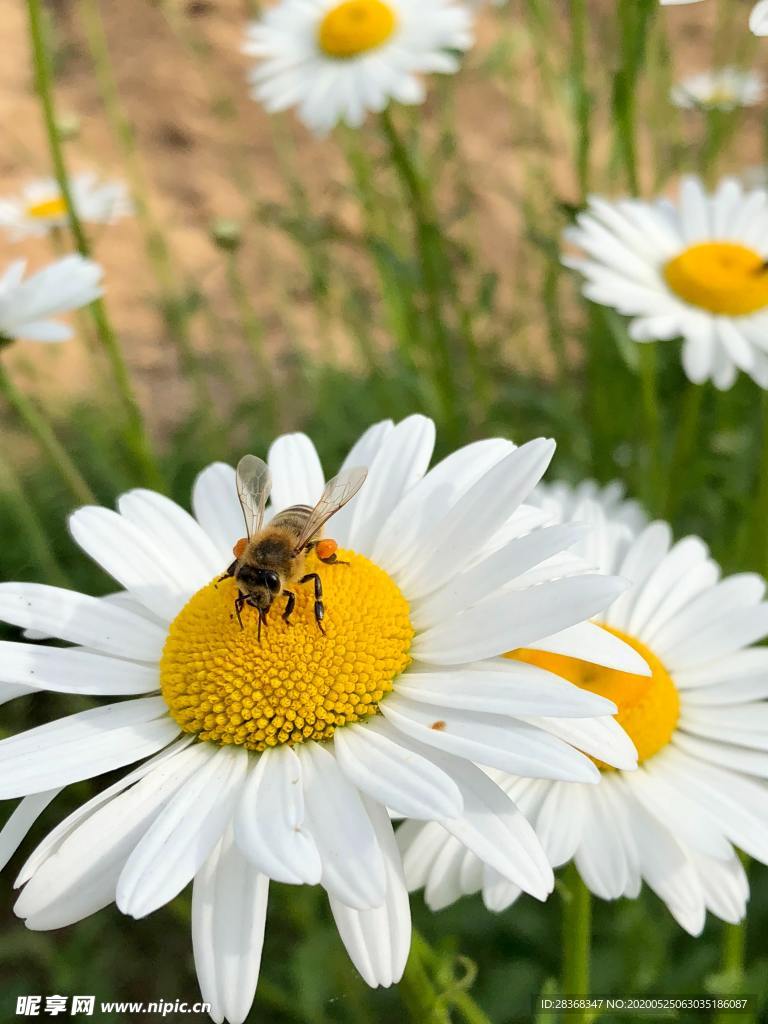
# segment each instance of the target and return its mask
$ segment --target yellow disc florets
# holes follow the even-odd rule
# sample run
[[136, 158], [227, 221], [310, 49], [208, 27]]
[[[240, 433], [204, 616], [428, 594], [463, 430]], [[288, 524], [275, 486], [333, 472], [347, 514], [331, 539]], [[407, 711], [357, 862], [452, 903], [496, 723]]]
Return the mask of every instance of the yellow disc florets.
[[[640, 641], [613, 628], [603, 626], [638, 652], [647, 662], [653, 674], [649, 677], [622, 672], [570, 657], [531, 650], [516, 650], [507, 656], [552, 672], [585, 689], [611, 700], [619, 708], [616, 718], [636, 745], [639, 763], [649, 759], [670, 742], [675, 730], [680, 712], [679, 696], [673, 680], [660, 660]], [[602, 769], [610, 767], [598, 762]]]
[[318, 43], [321, 50], [328, 56], [341, 59], [350, 59], [380, 46], [391, 37], [397, 26], [397, 17], [391, 6], [381, 0], [344, 0], [325, 13], [318, 30]]
[[233, 611], [238, 590], [233, 578], [210, 583], [194, 595], [171, 624], [161, 660], [161, 690], [173, 717], [183, 730], [218, 744], [238, 744], [254, 751], [285, 743], [330, 739], [337, 727], [376, 714], [379, 701], [392, 689], [395, 678], [407, 667], [413, 634], [407, 602], [389, 575], [360, 554], [339, 551], [339, 557], [349, 565], [323, 565], [311, 554], [307, 559], [307, 571], [321, 575], [326, 613], [323, 622], [326, 634], [321, 633], [314, 618], [314, 593], [312, 585], [294, 585], [297, 601], [288, 625], [282, 620], [285, 598], [277, 597], [258, 641], [258, 611], [247, 606], [242, 610], [242, 630]]
[[34, 202], [29, 204], [26, 209], [26, 215], [32, 219], [42, 220], [62, 218], [66, 215], [66, 205], [63, 197], [58, 194], [49, 198]]
[[768, 306], [768, 278], [764, 257], [750, 248], [731, 242], [708, 242], [691, 246], [666, 264], [663, 271], [666, 282], [673, 292], [684, 301], [718, 315], [741, 316], [750, 315]]

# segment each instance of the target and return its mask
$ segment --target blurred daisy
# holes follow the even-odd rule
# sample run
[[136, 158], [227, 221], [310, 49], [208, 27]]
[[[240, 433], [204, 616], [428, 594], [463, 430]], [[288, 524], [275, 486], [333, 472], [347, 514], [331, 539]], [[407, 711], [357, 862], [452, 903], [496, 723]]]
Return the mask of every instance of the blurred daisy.
[[53, 318], [59, 314], [87, 305], [102, 294], [102, 268], [96, 263], [77, 255], [68, 255], [24, 279], [26, 260], [14, 261], [0, 278], [0, 343], [19, 339], [43, 342], [58, 342], [68, 340], [73, 334], [69, 326]]
[[424, 101], [425, 91], [420, 75], [433, 72], [452, 73], [459, 67], [456, 52], [468, 49], [472, 43], [471, 16], [465, 5], [451, 0], [282, 0], [249, 27], [244, 52], [261, 62], [249, 75], [253, 94], [271, 113], [297, 106], [300, 119], [316, 133], [326, 133], [341, 120], [354, 127], [361, 125], [368, 111], [382, 111], [391, 99], [406, 104], [418, 104]]
[[566, 258], [566, 264], [582, 272], [586, 281], [582, 292], [590, 300], [611, 307], [632, 318], [628, 333], [638, 343], [683, 337], [682, 363], [688, 377], [697, 384], [711, 378], [719, 389], [729, 389], [741, 369], [763, 387], [768, 387], [768, 195], [764, 190], [745, 191], [735, 179], [724, 179], [714, 194], [707, 194], [700, 180], [690, 176], [682, 181], [677, 201], [608, 200], [591, 196], [587, 209], [577, 217], [577, 225], [566, 232], [566, 238], [587, 253], [585, 258]]
[[730, 111], [740, 107], [755, 106], [763, 100], [765, 92], [765, 82], [761, 75], [753, 71], [746, 71], [733, 67], [727, 67], [716, 71], [704, 72], [689, 76], [673, 86], [671, 93], [671, 100], [678, 108]]
[[[356, 498], [331, 520], [347, 566], [328, 566], [306, 556], [323, 581], [326, 636], [315, 626], [311, 588], [298, 587], [290, 628], [276, 611], [259, 641], [253, 614], [244, 609], [242, 630], [233, 612], [236, 583], [221, 576], [243, 527], [232, 468], [216, 463], [201, 474], [192, 493], [196, 519], [162, 495], [140, 490], [122, 496], [118, 512], [96, 507], [82, 508], [70, 519], [73, 538], [125, 589], [108, 600], [36, 584], [0, 584], [0, 619], [74, 646], [0, 643], [3, 700], [38, 690], [128, 697], [0, 741], [0, 799], [24, 797], [0, 836], [0, 863], [4, 863], [37, 815], [62, 787], [150, 758], [67, 818], [44, 840], [21, 870], [16, 911], [33, 930], [70, 925], [115, 901], [123, 913], [142, 918], [174, 898], [193, 879], [192, 941], [200, 986], [216, 1021], [245, 1021], [258, 979], [269, 879], [324, 887], [341, 937], [361, 976], [372, 986], [393, 984], [403, 972], [410, 942], [410, 913], [402, 869], [388, 812], [440, 823], [507, 881], [543, 900], [554, 885], [551, 868], [528, 821], [476, 762], [527, 777], [588, 782], [600, 779], [594, 763], [576, 748], [630, 766], [635, 752], [611, 717], [616, 705], [533, 666], [498, 658], [511, 639], [533, 650], [565, 652], [632, 671], [648, 671], [638, 652], [587, 620], [611, 603], [626, 585], [615, 578], [577, 569], [567, 549], [585, 530], [573, 524], [537, 527], [542, 514], [522, 505], [552, 458], [553, 442], [540, 439], [516, 449], [504, 440], [481, 441], [459, 450], [426, 473], [435, 440], [432, 422], [416, 415], [397, 425], [377, 423], [352, 448], [345, 465], [369, 465], [369, 476]], [[318, 456], [305, 435], [278, 438], [269, 454], [274, 509], [317, 501], [325, 483]]]
[[[12, 240], [19, 240], [27, 237], [44, 235], [52, 229], [66, 227], [67, 219], [65, 202], [56, 180], [49, 178], [30, 182], [24, 186], [20, 196], [0, 200], [0, 227], [4, 228]], [[124, 183], [101, 181], [95, 173], [86, 172], [73, 176], [69, 181], [75, 211], [83, 222], [110, 224], [133, 211]]]
[[[534, 825], [554, 867], [573, 859], [584, 881], [593, 893], [605, 899], [638, 896], [643, 880], [664, 901], [680, 925], [693, 935], [701, 933], [707, 910], [732, 923], [744, 917], [749, 887], [734, 845], [763, 862], [768, 861], [768, 757], [765, 740], [768, 711], [768, 647], [752, 646], [768, 633], [768, 609], [763, 578], [747, 573], [722, 579], [702, 540], [690, 536], [673, 545], [669, 525], [656, 521], [638, 531], [607, 517], [598, 502], [585, 502], [572, 515], [597, 526], [582, 554], [606, 570], [634, 582], [599, 620], [604, 628], [641, 652], [653, 670], [650, 679], [599, 668], [571, 658], [518, 648], [509, 657], [554, 673], [617, 703], [618, 719], [637, 747], [641, 768], [629, 773], [604, 766], [599, 787], [520, 779], [494, 771], [490, 776], [508, 792]], [[426, 886], [426, 899], [435, 909], [482, 887], [485, 903], [498, 911], [515, 901], [520, 890], [501, 879], [437, 823], [408, 822], [397, 833], [410, 888]]]
[[[749, 21], [749, 27], [755, 35], [761, 36], [768, 35], [768, 0], [759, 0], [752, 10]], [[661, 5], [666, 6], [682, 5], [701, 2], [698, 0], [660, 0]]]

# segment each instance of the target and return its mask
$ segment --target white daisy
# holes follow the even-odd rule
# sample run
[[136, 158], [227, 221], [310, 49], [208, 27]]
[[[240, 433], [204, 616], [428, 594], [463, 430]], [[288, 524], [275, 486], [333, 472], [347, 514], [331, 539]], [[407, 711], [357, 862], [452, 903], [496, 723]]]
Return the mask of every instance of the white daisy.
[[[749, 27], [755, 35], [761, 36], [768, 35], [768, 0], [758, 0], [751, 12], [749, 23]], [[666, 6], [683, 5], [701, 2], [700, 0], [660, 0], [661, 5]]]
[[[554, 867], [573, 859], [589, 890], [605, 899], [638, 896], [643, 880], [664, 901], [680, 925], [693, 935], [701, 933], [707, 910], [732, 923], [745, 916], [748, 883], [734, 846], [763, 862], [768, 861], [768, 761], [766, 730], [768, 713], [768, 647], [751, 646], [768, 634], [768, 609], [763, 578], [747, 573], [722, 579], [702, 540], [691, 536], [673, 544], [669, 525], [656, 521], [638, 531], [606, 517], [598, 504], [585, 502], [578, 511], [578, 520], [596, 523], [598, 536], [583, 554], [634, 583], [598, 621], [643, 654], [653, 670], [650, 680], [598, 668], [573, 659], [518, 649], [512, 657], [547, 670], [616, 702], [619, 720], [637, 746], [641, 768], [631, 773], [604, 768], [599, 787], [515, 778], [495, 770], [490, 776], [509, 793], [534, 826]], [[486, 904], [497, 911], [513, 903], [520, 891], [483, 867], [481, 860], [437, 824], [408, 822], [397, 833], [410, 888], [426, 885], [426, 899], [435, 909], [481, 887]]]
[[[45, 235], [53, 228], [64, 228], [67, 224], [66, 206], [57, 182], [52, 178], [34, 180], [24, 186], [19, 196], [0, 200], [0, 227], [4, 228], [12, 240]], [[132, 206], [124, 183], [117, 181], [103, 181], [95, 173], [86, 172], [71, 176], [70, 189], [75, 210], [82, 221], [101, 224], [111, 224], [132, 212]]]
[[631, 199], [612, 201], [594, 196], [565, 237], [586, 252], [586, 258], [566, 258], [566, 264], [579, 270], [585, 277], [584, 296], [630, 317], [629, 334], [638, 343], [683, 337], [682, 361], [687, 377], [698, 384], [710, 378], [720, 390], [731, 387], [740, 368], [762, 387], [768, 387], [768, 193], [761, 189], [747, 191], [734, 179], [723, 180], [714, 194], [708, 195], [699, 179], [689, 176], [682, 181], [676, 203], [663, 199], [652, 203]]
[[51, 317], [88, 304], [101, 295], [102, 268], [96, 263], [77, 255], [70, 255], [58, 260], [24, 279], [26, 260], [14, 261], [0, 278], [0, 344], [19, 339], [43, 342], [59, 342], [69, 339], [72, 334], [71, 327]]
[[405, 104], [418, 104], [424, 101], [425, 91], [421, 75], [434, 72], [451, 73], [459, 68], [455, 51], [466, 51], [472, 44], [471, 15], [464, 5], [450, 0], [283, 0], [249, 27], [244, 53], [260, 59], [260, 64], [249, 75], [253, 94], [271, 113], [297, 106], [300, 119], [313, 131], [325, 134], [341, 120], [354, 127], [362, 124], [368, 111], [382, 111], [392, 99]]
[[[73, 539], [126, 589], [108, 600], [36, 584], [0, 583], [0, 619], [74, 646], [0, 643], [0, 697], [6, 700], [36, 690], [128, 697], [0, 741], [0, 799], [24, 798], [0, 836], [0, 864], [5, 862], [38, 814], [63, 786], [150, 758], [58, 825], [22, 868], [16, 911], [33, 930], [63, 927], [115, 901], [122, 912], [140, 918], [167, 903], [193, 880], [193, 943], [199, 982], [216, 1021], [242, 1022], [251, 1004], [258, 977], [269, 879], [324, 886], [343, 942], [364, 979], [375, 987], [399, 980], [411, 942], [408, 899], [389, 814], [438, 821], [508, 881], [543, 900], [553, 885], [551, 868], [529, 823], [475, 762], [527, 777], [596, 781], [600, 772], [579, 749], [629, 769], [635, 750], [610, 716], [616, 706], [537, 668], [496, 657], [511, 643], [583, 657], [630, 671], [648, 671], [638, 653], [588, 620], [623, 592], [624, 581], [576, 569], [566, 549], [585, 533], [577, 524], [538, 527], [542, 513], [521, 505], [539, 480], [554, 450], [543, 438], [517, 448], [502, 439], [471, 443], [426, 472], [434, 442], [433, 423], [417, 415], [399, 424], [379, 423], [361, 437], [344, 464], [370, 467], [363, 489], [330, 523], [348, 566], [327, 566], [307, 555], [323, 582], [327, 636], [316, 627], [308, 587], [299, 587], [290, 627], [274, 612], [259, 644], [254, 610], [244, 609], [242, 631], [233, 612], [234, 580], [220, 577], [243, 530], [232, 468], [217, 463], [200, 474], [193, 492], [194, 518], [168, 499], [143, 489], [122, 496], [118, 511], [82, 508], [70, 519]], [[269, 453], [274, 508], [317, 501], [325, 481], [312, 442], [297, 434], [280, 437]]]
[[727, 67], [714, 71], [708, 71], [688, 76], [673, 86], [670, 95], [672, 103], [682, 109], [698, 109], [728, 111], [741, 107], [747, 107], [759, 104], [765, 96], [765, 81], [759, 73], [734, 67]]

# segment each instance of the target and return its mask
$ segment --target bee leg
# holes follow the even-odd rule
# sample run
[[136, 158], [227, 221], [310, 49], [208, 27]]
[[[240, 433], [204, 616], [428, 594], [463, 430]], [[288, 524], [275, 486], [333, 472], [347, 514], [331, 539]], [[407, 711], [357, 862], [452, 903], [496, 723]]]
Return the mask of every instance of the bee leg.
[[217, 578], [215, 582], [215, 586], [218, 586], [219, 583], [228, 578], [233, 576], [235, 569], [237, 565], [237, 559], [235, 559], [230, 565], [224, 574]]
[[[267, 620], [267, 611], [263, 609], [259, 608], [258, 611], [258, 642], [261, 643], [261, 636], [262, 624], [266, 630], [268, 625]], [[253, 607], [257, 607], [254, 604]]]
[[321, 578], [317, 573], [309, 573], [300, 579], [299, 583], [305, 583], [311, 580], [314, 581], [314, 591], [315, 595], [314, 612], [315, 617], [318, 627], [323, 634], [326, 634], [322, 624], [325, 611], [322, 599], [323, 593]]
[[318, 557], [320, 561], [327, 565], [349, 565], [350, 563], [346, 561], [339, 560], [335, 552], [326, 558], [322, 558]]
[[285, 608], [282, 617], [287, 624], [292, 625], [289, 621], [289, 619], [294, 609], [296, 600], [296, 596], [293, 592], [286, 590], [283, 591], [287, 599]]
[[235, 598], [234, 604], [236, 616], [241, 630], [244, 628], [242, 622], [241, 613], [242, 609], [246, 602], [246, 598], [241, 594]]

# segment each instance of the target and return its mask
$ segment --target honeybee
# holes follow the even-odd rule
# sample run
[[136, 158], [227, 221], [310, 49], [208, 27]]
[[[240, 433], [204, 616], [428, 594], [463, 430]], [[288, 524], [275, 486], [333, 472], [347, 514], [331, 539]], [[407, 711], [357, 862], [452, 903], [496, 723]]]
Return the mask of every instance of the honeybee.
[[276, 514], [267, 526], [263, 527], [264, 512], [271, 488], [271, 475], [267, 463], [254, 455], [245, 455], [237, 466], [237, 490], [245, 521], [247, 536], [237, 541], [233, 548], [234, 560], [221, 578], [234, 577], [239, 591], [235, 601], [235, 613], [242, 630], [242, 608], [247, 605], [258, 610], [258, 636], [260, 641], [262, 624], [266, 625], [267, 613], [280, 594], [287, 598], [282, 617], [288, 623], [295, 606], [296, 596], [291, 587], [309, 583], [314, 585], [314, 617], [320, 632], [325, 633], [322, 622], [325, 612], [321, 577], [316, 573], [304, 573], [306, 552], [314, 548], [319, 560], [328, 565], [343, 565], [337, 558], [335, 540], [319, 537], [327, 521], [354, 497], [366, 479], [367, 470], [363, 468], [348, 468], [328, 482], [317, 504], [313, 507], [302, 505], [292, 506]]

